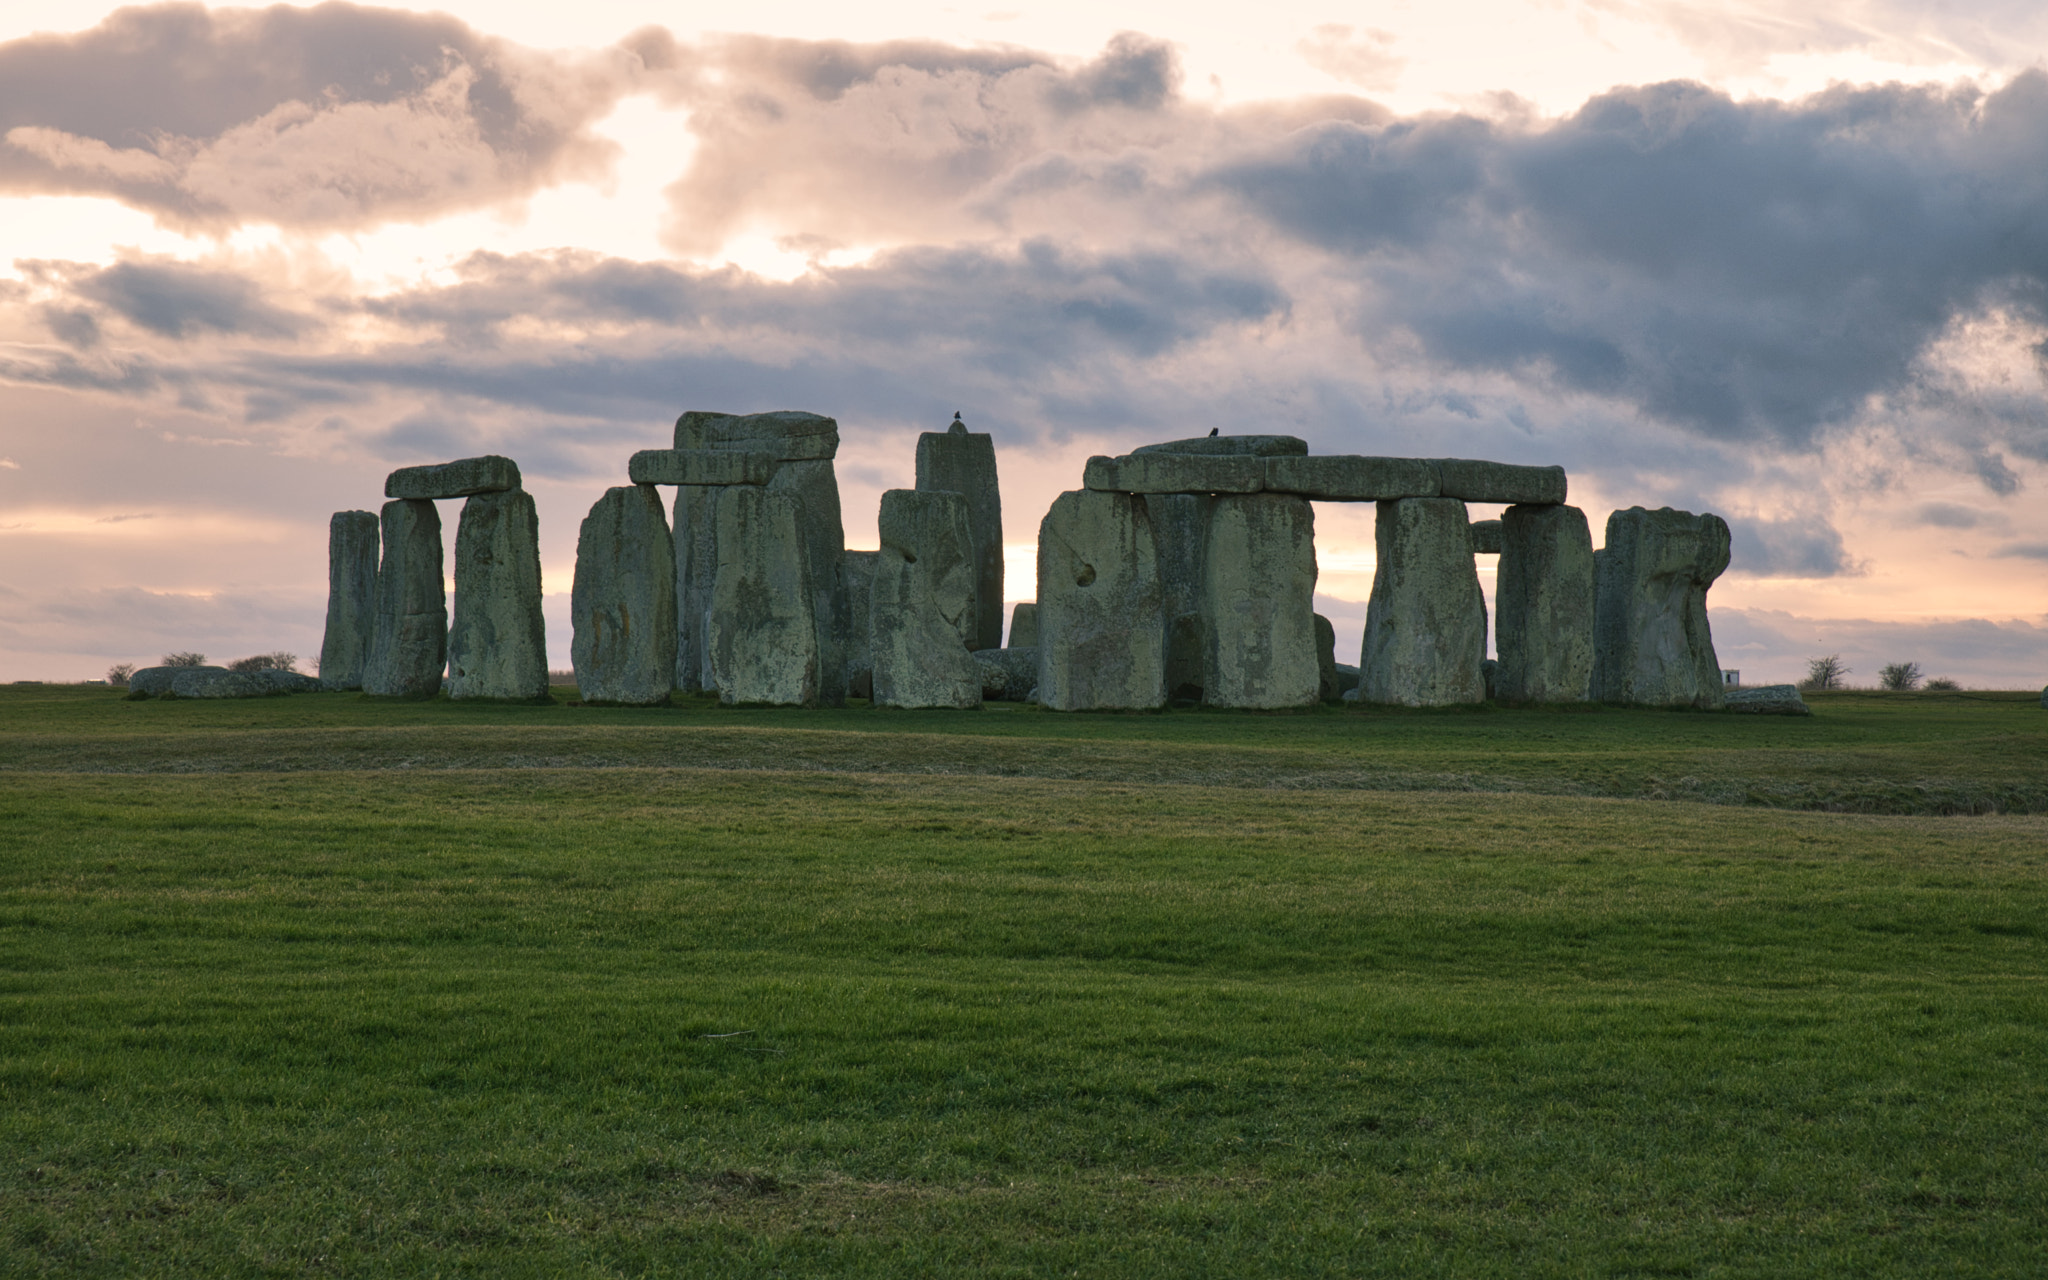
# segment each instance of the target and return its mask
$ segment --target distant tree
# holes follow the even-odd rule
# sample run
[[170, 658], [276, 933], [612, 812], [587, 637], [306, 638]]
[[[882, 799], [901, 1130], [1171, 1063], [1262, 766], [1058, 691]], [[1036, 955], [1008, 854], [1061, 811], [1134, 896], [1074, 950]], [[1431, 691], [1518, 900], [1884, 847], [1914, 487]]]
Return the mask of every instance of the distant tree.
[[266, 670], [293, 671], [298, 660], [296, 655], [288, 652], [279, 651], [271, 653], [259, 654], [231, 661], [228, 665], [230, 671], [245, 673]]
[[126, 686], [135, 669], [135, 665], [131, 663], [119, 663], [110, 667], [106, 674], [106, 683], [115, 686]]
[[1810, 690], [1828, 690], [1842, 687], [1843, 680], [1851, 671], [1837, 654], [1809, 660], [1809, 670], [1806, 679], [1801, 682], [1801, 687]]
[[1938, 691], [1947, 692], [1960, 690], [1960, 686], [1957, 681], [1949, 678], [1938, 677], [1927, 680], [1923, 687], [1925, 691]]
[[1918, 687], [1923, 677], [1922, 671], [1918, 664], [1913, 662], [1887, 664], [1879, 672], [1881, 687], [1890, 691], [1911, 691]]
[[197, 667], [206, 665], [205, 655], [197, 652], [180, 651], [164, 655], [161, 660], [160, 665], [171, 667]]

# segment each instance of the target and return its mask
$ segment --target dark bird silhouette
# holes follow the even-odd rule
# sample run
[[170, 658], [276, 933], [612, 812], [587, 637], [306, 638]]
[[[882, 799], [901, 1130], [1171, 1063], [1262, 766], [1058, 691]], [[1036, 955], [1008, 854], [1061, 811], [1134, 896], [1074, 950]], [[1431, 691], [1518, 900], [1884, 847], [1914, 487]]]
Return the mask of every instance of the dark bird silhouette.
[[1209, 433], [1209, 437], [1213, 438], [1218, 436], [1221, 428], [1213, 428]]

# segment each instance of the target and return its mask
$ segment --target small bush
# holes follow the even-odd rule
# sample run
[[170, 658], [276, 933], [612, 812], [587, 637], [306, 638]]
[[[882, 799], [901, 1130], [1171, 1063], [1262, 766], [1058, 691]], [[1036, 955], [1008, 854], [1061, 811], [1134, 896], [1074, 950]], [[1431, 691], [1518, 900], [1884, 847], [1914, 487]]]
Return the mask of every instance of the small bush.
[[1908, 662], [1885, 665], [1880, 671], [1879, 676], [1882, 689], [1892, 691], [1911, 691], [1918, 687], [1923, 677], [1923, 673], [1917, 663]]
[[230, 671], [245, 673], [267, 670], [294, 671], [298, 660], [296, 655], [285, 651], [259, 654], [231, 661], [227, 666]]
[[1814, 690], [1829, 690], [1843, 688], [1843, 680], [1851, 672], [1839, 655], [1835, 654], [1809, 660], [1808, 676], [1800, 684], [1801, 689]]
[[125, 687], [136, 668], [133, 663], [119, 663], [110, 667], [106, 673], [106, 683], [113, 686], [121, 686]]
[[1942, 692], [1959, 691], [1961, 687], [1958, 682], [1952, 679], [1943, 677], [1928, 679], [1922, 687], [1926, 691], [1938, 691]]
[[180, 651], [164, 655], [160, 661], [160, 665], [170, 667], [198, 667], [206, 665], [206, 655], [196, 652]]

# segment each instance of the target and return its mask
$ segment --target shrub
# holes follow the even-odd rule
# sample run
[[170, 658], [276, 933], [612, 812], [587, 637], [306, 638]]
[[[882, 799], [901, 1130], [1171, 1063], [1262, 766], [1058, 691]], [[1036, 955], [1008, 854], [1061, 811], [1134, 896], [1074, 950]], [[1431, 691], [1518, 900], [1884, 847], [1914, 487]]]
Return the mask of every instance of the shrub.
[[1953, 679], [1942, 677], [1927, 679], [1923, 687], [1924, 691], [1960, 691], [1960, 684]]
[[294, 671], [298, 660], [296, 655], [285, 651], [259, 654], [231, 661], [227, 666], [230, 671], [246, 673], [267, 670]]
[[1923, 677], [1921, 669], [1915, 662], [1906, 662], [1886, 665], [1879, 672], [1881, 688], [1892, 691], [1911, 691], [1918, 687]]
[[131, 663], [119, 663], [110, 667], [106, 673], [105, 679], [107, 684], [115, 686], [126, 686], [135, 669], [135, 665]]
[[159, 665], [171, 667], [197, 667], [206, 665], [206, 658], [204, 654], [196, 652], [181, 651], [163, 655]]
[[1809, 670], [1806, 679], [1800, 682], [1800, 687], [1809, 690], [1830, 690], [1842, 687], [1843, 680], [1851, 672], [1839, 655], [1835, 654], [1809, 660]]

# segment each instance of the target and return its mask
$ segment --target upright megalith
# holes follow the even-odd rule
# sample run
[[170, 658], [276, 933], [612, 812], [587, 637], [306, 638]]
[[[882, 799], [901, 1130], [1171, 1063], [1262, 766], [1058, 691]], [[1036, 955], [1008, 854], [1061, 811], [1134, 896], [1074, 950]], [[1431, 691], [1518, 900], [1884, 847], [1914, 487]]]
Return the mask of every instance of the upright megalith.
[[1157, 550], [1165, 640], [1166, 686], [1169, 698], [1189, 701], [1201, 699], [1207, 640], [1202, 616], [1209, 521], [1219, 499], [1207, 494], [1149, 494], [1143, 498]]
[[674, 546], [658, 492], [653, 485], [628, 485], [607, 489], [580, 526], [572, 596], [572, 658], [581, 700], [602, 705], [649, 706], [666, 704], [674, 687], [676, 668], [676, 622]]
[[329, 595], [320, 662], [321, 686], [331, 690], [356, 690], [361, 688], [375, 630], [377, 573], [379, 550], [379, 515], [366, 511], [335, 512], [330, 520], [329, 555]]
[[1596, 615], [1591, 686], [1593, 699], [1609, 702], [1718, 709], [1725, 703], [1719, 663], [1712, 644], [1705, 604], [1706, 591], [1730, 563], [1730, 531], [1718, 515], [1635, 507], [1611, 513], [1596, 569]]
[[672, 531], [676, 574], [677, 636], [675, 687], [689, 694], [716, 690], [711, 676], [707, 637], [708, 619], [717, 568], [717, 509], [722, 486], [679, 485], [674, 502]]
[[1321, 614], [1314, 614], [1316, 648], [1319, 672], [1318, 687], [1318, 699], [1323, 702], [1336, 702], [1343, 691], [1335, 656], [1336, 637], [1334, 627], [1330, 620]]
[[1017, 603], [1013, 608], [1007, 644], [1009, 648], [1036, 648], [1038, 635], [1038, 609], [1035, 601]]
[[1481, 665], [1485, 659], [1485, 607], [1474, 563], [1465, 503], [1450, 498], [1410, 498], [1378, 502], [1376, 525], [1377, 565], [1369, 603], [1360, 667], [1360, 701], [1425, 706], [1482, 702], [1485, 695]]
[[382, 551], [377, 577], [375, 627], [361, 687], [370, 695], [422, 699], [438, 695], [445, 669], [448, 622], [443, 574], [441, 528], [438, 512], [431, 500], [399, 499], [384, 503], [380, 516]]
[[1494, 695], [1504, 701], [1565, 702], [1587, 698], [1593, 665], [1594, 597], [1593, 551], [1587, 520], [1578, 508], [1562, 505], [1518, 505], [1509, 507], [1499, 523], [1495, 629], [1498, 664]]
[[1041, 523], [1038, 542], [1039, 700], [1047, 708], [1060, 711], [1155, 709], [1165, 704], [1164, 630], [1157, 550], [1144, 501], [1133, 494], [1081, 489], [1060, 494]]
[[1318, 700], [1320, 685], [1312, 596], [1317, 575], [1313, 538], [1313, 510], [1307, 500], [1289, 495], [1261, 494], [1218, 496], [1208, 523], [1203, 579], [1204, 656], [1203, 703], [1218, 707], [1269, 710], [1311, 706]]
[[448, 687], [450, 698], [535, 701], [548, 698], [548, 678], [536, 507], [531, 496], [522, 490], [479, 493], [466, 499], [458, 524], [455, 552], [455, 600], [448, 646]]
[[976, 599], [970, 649], [995, 648], [1002, 645], [1004, 564], [1001, 504], [996, 459], [990, 434], [969, 431], [958, 415], [946, 432], [923, 432], [917, 442], [915, 487], [918, 491], [959, 493], [966, 499], [972, 546]]
[[[811, 560], [812, 541], [805, 526], [809, 516], [799, 499], [768, 487], [736, 486], [724, 489], [719, 498], [717, 528], [718, 565], [705, 634], [713, 684], [725, 705], [818, 706], [826, 659], [821, 652]], [[843, 686], [843, 665], [837, 682]]]
[[896, 490], [884, 493], [878, 515], [881, 549], [875, 563], [870, 608], [874, 705], [904, 708], [972, 708], [981, 704], [983, 682], [969, 649], [978, 631], [975, 546], [968, 498], [957, 492]]
[[873, 698], [872, 607], [872, 587], [880, 551], [847, 551], [843, 559], [849, 622], [846, 656], [846, 677], [848, 696], [865, 699]]

